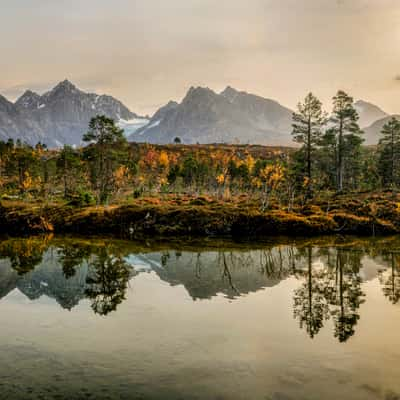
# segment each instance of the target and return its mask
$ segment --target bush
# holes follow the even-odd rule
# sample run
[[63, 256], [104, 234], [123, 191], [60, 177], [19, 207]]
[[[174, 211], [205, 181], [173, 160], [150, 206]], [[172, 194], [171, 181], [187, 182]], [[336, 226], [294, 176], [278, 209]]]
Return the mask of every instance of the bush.
[[92, 193], [87, 191], [80, 191], [77, 195], [73, 196], [71, 196], [71, 199], [68, 204], [72, 206], [79, 207], [91, 206], [96, 204], [96, 201]]

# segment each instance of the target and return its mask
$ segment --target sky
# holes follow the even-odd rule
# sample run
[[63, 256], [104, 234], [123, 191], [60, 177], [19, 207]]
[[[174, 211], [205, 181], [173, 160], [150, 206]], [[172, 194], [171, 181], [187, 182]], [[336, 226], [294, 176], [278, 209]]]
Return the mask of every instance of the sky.
[[339, 89], [345, 90], [355, 98], [373, 102], [389, 113], [400, 113], [400, 0], [1, 0], [0, 27], [0, 93], [13, 101], [28, 88], [42, 93], [62, 80], [68, 79], [84, 90], [113, 95], [122, 101], [133, 111], [140, 114], [150, 114], [170, 100], [180, 101], [191, 86], [206, 86], [216, 91], [222, 91], [227, 85], [276, 100], [292, 109], [310, 91], [317, 95], [329, 110], [332, 96]]

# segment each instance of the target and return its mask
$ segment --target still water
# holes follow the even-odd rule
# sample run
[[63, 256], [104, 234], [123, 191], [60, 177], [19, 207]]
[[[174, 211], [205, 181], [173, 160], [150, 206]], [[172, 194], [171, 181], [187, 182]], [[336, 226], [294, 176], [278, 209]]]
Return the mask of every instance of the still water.
[[37, 238], [0, 240], [0, 399], [272, 399], [276, 400], [297, 399], [400, 399], [400, 238], [368, 240], [353, 238], [335, 238], [291, 241], [285, 240], [257, 245], [210, 241], [197, 243], [139, 243], [94, 239], [35, 237]]

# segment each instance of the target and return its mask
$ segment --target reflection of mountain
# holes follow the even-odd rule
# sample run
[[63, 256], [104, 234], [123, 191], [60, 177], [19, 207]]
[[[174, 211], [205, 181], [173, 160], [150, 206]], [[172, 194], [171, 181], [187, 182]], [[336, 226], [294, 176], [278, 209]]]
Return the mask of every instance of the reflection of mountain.
[[275, 250], [261, 250], [246, 252], [214, 252], [192, 253], [188, 252], [180, 253], [167, 252], [163, 253], [152, 253], [129, 259], [135, 268], [144, 269], [153, 269], [162, 280], [172, 285], [183, 285], [193, 299], [209, 299], [221, 293], [230, 299], [276, 285], [291, 274], [291, 266], [289, 252], [279, 252]]
[[[45, 296], [56, 300], [61, 307], [70, 310], [75, 306], [83, 299], [87, 297], [87, 292], [91, 285], [89, 277], [95, 276], [96, 272], [95, 268], [91, 263], [83, 262], [75, 267], [75, 271], [72, 276], [66, 277], [63, 267], [60, 263], [56, 250], [52, 248], [43, 255], [43, 261], [32, 270], [21, 276], [13, 269], [9, 260], [0, 260], [0, 298], [4, 297], [13, 290], [17, 288], [22, 293], [31, 300], [35, 300]], [[132, 277], [136, 272], [132, 269], [128, 269], [128, 277]]]
[[140, 273], [151, 272], [172, 286], [182, 285], [193, 300], [210, 299], [221, 294], [231, 299], [277, 285], [291, 275], [298, 279], [298, 285], [292, 294], [293, 298], [293, 315], [312, 338], [324, 327], [324, 321], [329, 318], [333, 321], [335, 337], [344, 342], [354, 334], [360, 317], [359, 309], [364, 299], [362, 283], [379, 277], [383, 293], [392, 303], [397, 304], [400, 298], [400, 260], [397, 255], [388, 251], [388, 246], [357, 246], [353, 249], [323, 246], [318, 247], [285, 245], [258, 249], [196, 251], [165, 251], [141, 252], [143, 248], [131, 247], [130, 243], [58, 241], [56, 246], [50, 239], [31, 238], [27, 239], [16, 239], [0, 242], [0, 299], [16, 289], [33, 301], [43, 296], [53, 299], [63, 308], [70, 310], [83, 299], [87, 299], [96, 314], [106, 315], [115, 310], [125, 299], [129, 279]]
[[31, 300], [38, 299], [44, 295], [57, 301], [62, 307], [70, 310], [80, 302], [85, 296], [86, 279], [88, 274], [88, 266], [86, 263], [76, 269], [75, 275], [67, 279], [64, 274], [62, 267], [58, 262], [55, 256], [49, 252], [44, 255], [43, 262], [32, 271], [24, 275], [18, 280], [17, 285], [18, 289], [23, 293]]
[[4, 297], [10, 293], [10, 292], [16, 288], [17, 282], [19, 277], [16, 271], [12, 269], [8, 260], [0, 260], [0, 299]]

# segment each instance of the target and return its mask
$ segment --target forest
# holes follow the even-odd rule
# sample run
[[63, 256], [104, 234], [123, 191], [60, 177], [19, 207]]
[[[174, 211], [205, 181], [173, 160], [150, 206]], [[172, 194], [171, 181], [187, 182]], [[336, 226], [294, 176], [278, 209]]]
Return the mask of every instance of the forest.
[[[270, 147], [255, 145], [234, 144], [184, 145], [179, 137], [170, 145], [154, 145], [143, 143], [128, 143], [123, 132], [112, 119], [102, 116], [94, 117], [81, 141], [86, 145], [79, 148], [65, 146], [60, 149], [49, 149], [40, 143], [33, 147], [12, 139], [0, 142], [0, 189], [3, 219], [7, 211], [40, 205], [41, 214], [46, 207], [90, 208], [98, 210], [133, 205], [162, 206], [166, 209], [171, 206], [208, 206], [210, 212], [242, 210], [261, 216], [273, 213], [276, 221], [278, 211], [284, 216], [317, 216], [327, 230], [344, 229], [352, 224], [367, 226], [365, 231], [375, 234], [375, 227], [382, 231], [397, 232], [397, 189], [400, 183], [400, 121], [394, 117], [384, 126], [377, 146], [363, 146], [363, 139], [352, 97], [339, 90], [333, 99], [331, 115], [324, 111], [322, 103], [310, 92], [301, 103], [293, 115], [293, 147]], [[352, 213], [351, 223], [344, 221], [344, 215]], [[300, 229], [307, 232], [307, 224]]]

